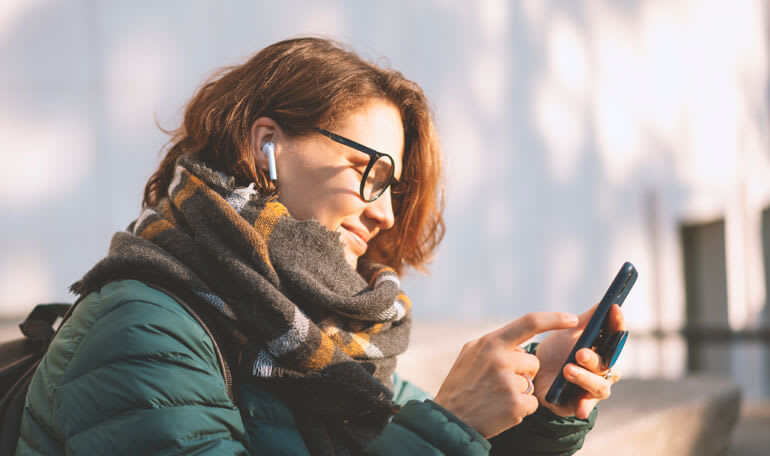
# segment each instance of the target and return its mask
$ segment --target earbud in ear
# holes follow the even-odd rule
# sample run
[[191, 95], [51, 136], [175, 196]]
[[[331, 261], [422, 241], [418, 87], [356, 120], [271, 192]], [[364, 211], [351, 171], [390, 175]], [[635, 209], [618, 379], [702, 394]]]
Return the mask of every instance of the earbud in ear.
[[273, 181], [277, 181], [277, 173], [275, 161], [275, 146], [273, 142], [268, 142], [262, 146], [262, 151], [268, 158], [268, 162], [270, 179]]

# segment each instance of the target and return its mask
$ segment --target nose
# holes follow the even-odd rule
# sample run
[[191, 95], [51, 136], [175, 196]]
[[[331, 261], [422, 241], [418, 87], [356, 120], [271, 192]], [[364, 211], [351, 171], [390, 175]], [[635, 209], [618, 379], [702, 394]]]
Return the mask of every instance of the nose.
[[394, 225], [394, 213], [392, 205], [391, 190], [389, 187], [379, 198], [371, 202], [366, 203], [366, 207], [364, 212], [367, 217], [375, 221], [377, 226], [381, 230], [386, 230], [390, 228]]

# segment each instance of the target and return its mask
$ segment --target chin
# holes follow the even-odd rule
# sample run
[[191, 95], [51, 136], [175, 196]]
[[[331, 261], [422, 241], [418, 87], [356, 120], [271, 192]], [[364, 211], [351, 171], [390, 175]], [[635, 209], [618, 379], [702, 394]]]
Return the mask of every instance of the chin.
[[354, 253], [347, 245], [344, 245], [344, 249], [343, 249], [346, 261], [355, 271], [357, 267], [359, 256]]
[[346, 259], [349, 265], [355, 270], [357, 269], [357, 265], [359, 257], [348, 251], [346, 251], [345, 254]]

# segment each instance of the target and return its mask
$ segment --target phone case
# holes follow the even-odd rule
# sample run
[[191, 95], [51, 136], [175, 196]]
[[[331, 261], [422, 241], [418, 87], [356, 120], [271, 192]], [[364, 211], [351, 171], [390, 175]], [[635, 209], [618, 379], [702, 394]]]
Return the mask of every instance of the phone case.
[[591, 348], [599, 354], [606, 368], [611, 367], [616, 362], [628, 336], [628, 331], [609, 333], [606, 328], [606, 323], [610, 308], [614, 304], [622, 305], [628, 293], [636, 281], [638, 274], [633, 264], [625, 262], [615, 277], [581, 336], [563, 364], [545, 397], [546, 401], [558, 405], [564, 405], [576, 394], [584, 390], [569, 382], [563, 377], [563, 367], [569, 363], [576, 363], [575, 355], [578, 350], [586, 347]]

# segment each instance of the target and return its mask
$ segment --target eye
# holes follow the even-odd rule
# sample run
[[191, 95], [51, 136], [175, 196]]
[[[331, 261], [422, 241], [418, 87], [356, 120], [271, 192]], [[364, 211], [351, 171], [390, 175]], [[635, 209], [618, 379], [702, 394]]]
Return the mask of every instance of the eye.
[[366, 160], [360, 159], [352, 159], [350, 160], [351, 166], [357, 173], [363, 176], [364, 173], [368, 164], [368, 156]]
[[363, 176], [365, 172], [367, 164], [355, 164], [351, 167], [361, 176]]

